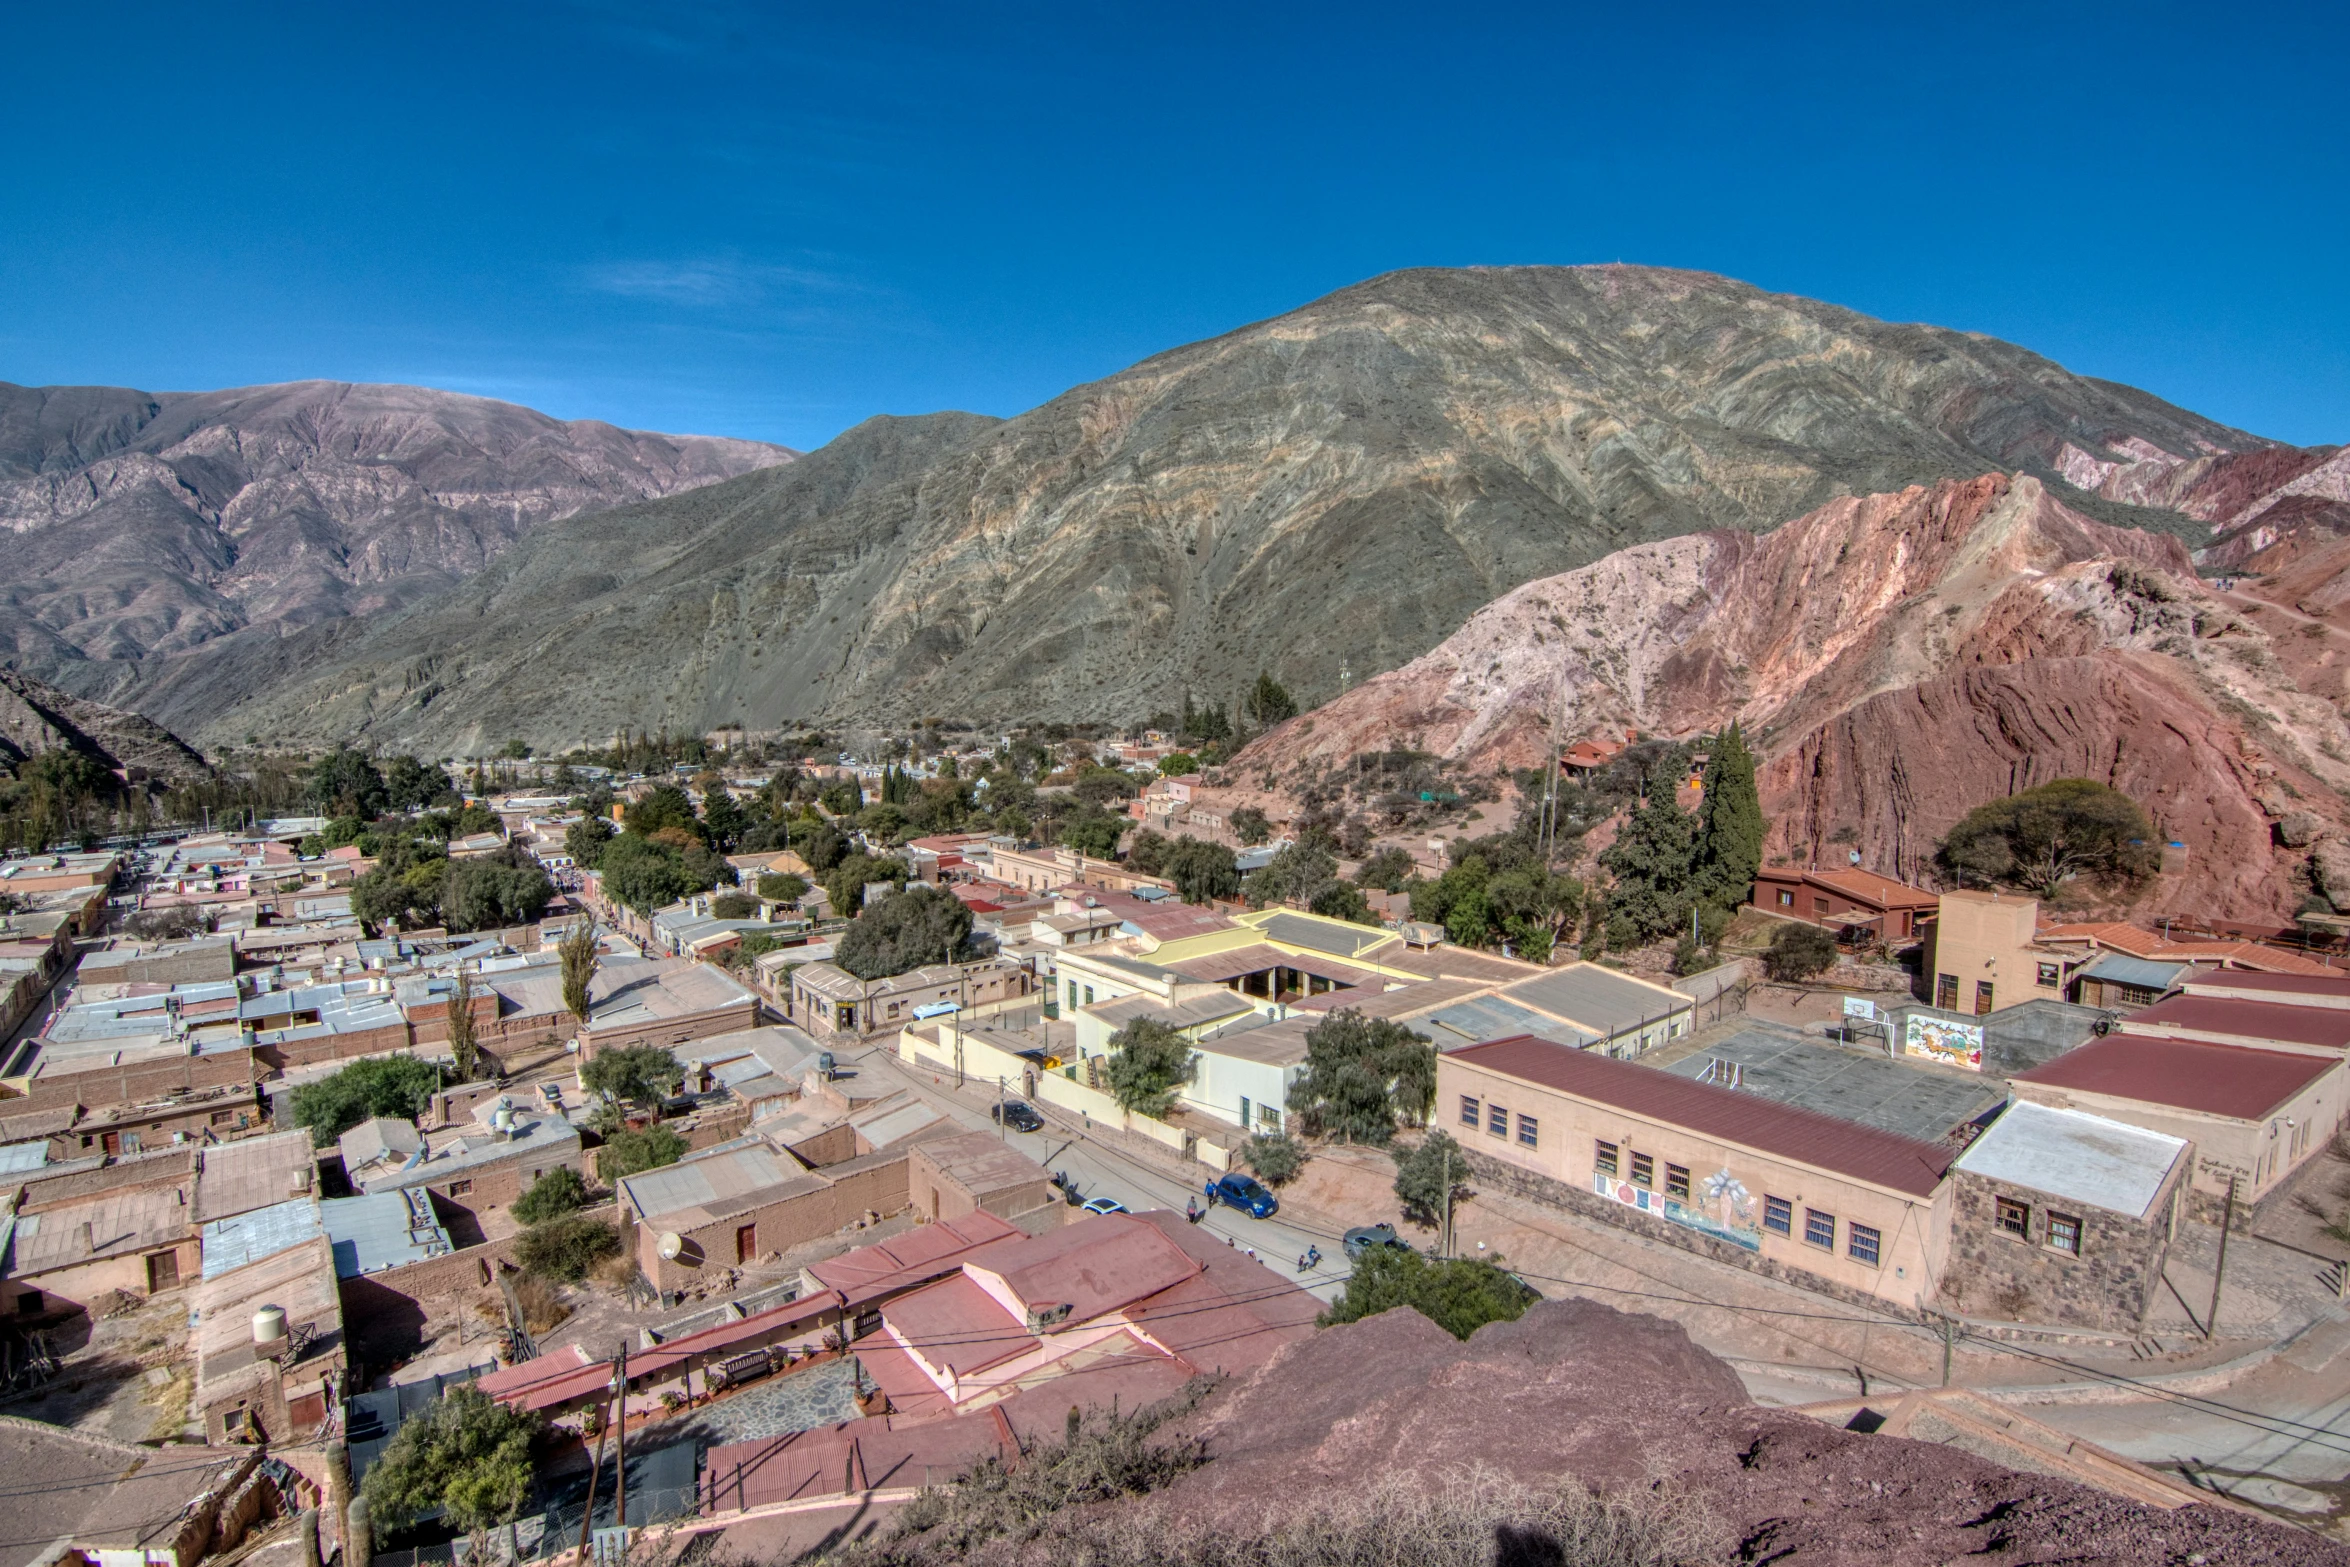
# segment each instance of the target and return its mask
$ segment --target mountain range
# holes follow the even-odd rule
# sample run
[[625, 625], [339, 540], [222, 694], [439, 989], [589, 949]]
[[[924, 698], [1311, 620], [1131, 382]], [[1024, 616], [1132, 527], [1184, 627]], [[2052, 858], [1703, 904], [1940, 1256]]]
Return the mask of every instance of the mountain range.
[[[521, 507], [481, 476], [460, 505], [450, 484], [372, 555], [323, 522], [281, 530], [297, 543], [221, 559], [220, 530], [136, 519], [141, 559], [176, 563], [153, 610], [66, 512], [15, 501], [15, 551], [41, 550], [40, 591], [7, 590], [16, 662], [63, 686], [138, 708], [198, 737], [349, 738], [452, 752], [519, 738], [545, 745], [604, 738], [618, 728], [827, 721], [1129, 719], [1193, 698], [1221, 702], [1266, 669], [1311, 701], [1428, 652], [1495, 597], [1626, 548], [1699, 533], [1761, 533], [1836, 500], [2003, 473], [2031, 479], [2085, 520], [2164, 533], [2192, 545], [2335, 527], [2345, 466], [2335, 450], [2283, 447], [1987, 337], [1872, 318], [1697, 272], [1599, 266], [1406, 271], [1370, 280], [1277, 318], [1162, 354], [1006, 421], [960, 413], [870, 420], [795, 462], [776, 449], [710, 451], [697, 467], [666, 437], [667, 464], [597, 470], [631, 479]], [[95, 494], [108, 457], [74, 447], [16, 483], [20, 495]], [[210, 492], [167, 459], [182, 448], [229, 446], [177, 401], [155, 491]], [[67, 421], [127, 449], [131, 414]]]
[[200, 394], [156, 394], [117, 388], [0, 386], [0, 658], [90, 693], [146, 690], [161, 670], [233, 657], [246, 644], [275, 642], [305, 627], [389, 615], [475, 573], [535, 527], [586, 511], [670, 494], [791, 460], [790, 450], [734, 439], [649, 435], [591, 421], [565, 422], [510, 404], [411, 387], [307, 382]]

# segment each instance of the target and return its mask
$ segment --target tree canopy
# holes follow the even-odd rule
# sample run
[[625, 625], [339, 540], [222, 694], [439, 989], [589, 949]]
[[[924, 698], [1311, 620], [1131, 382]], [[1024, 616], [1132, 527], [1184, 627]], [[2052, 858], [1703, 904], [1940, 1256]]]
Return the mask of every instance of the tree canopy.
[[2021, 887], [2047, 896], [2080, 875], [2116, 884], [2136, 884], [2160, 868], [2160, 848], [2154, 828], [2144, 811], [2124, 793], [2090, 779], [2058, 779], [1973, 808], [1948, 834], [1940, 851], [1943, 862], [1959, 879]]
[[402, 1422], [366, 1475], [361, 1487], [374, 1527], [387, 1532], [409, 1526], [437, 1507], [456, 1528], [478, 1534], [515, 1518], [529, 1494], [533, 1478], [530, 1448], [537, 1429], [536, 1418], [513, 1409], [468, 1383], [450, 1386]]
[[1424, 1121], [1433, 1101], [1436, 1072], [1435, 1052], [1429, 1040], [1393, 1020], [1368, 1018], [1351, 1008], [1331, 1012], [1307, 1033], [1305, 1070], [1289, 1091], [1289, 1105], [1308, 1134], [1382, 1146], [1391, 1141], [1399, 1121]]
[[1760, 866], [1766, 827], [1756, 786], [1754, 763], [1735, 722], [1714, 739], [1710, 749], [1698, 813], [1691, 892], [1700, 905], [1732, 911], [1748, 898]]
[[409, 1056], [384, 1056], [357, 1060], [325, 1078], [296, 1088], [291, 1095], [289, 1113], [294, 1122], [311, 1130], [315, 1147], [327, 1147], [361, 1121], [380, 1116], [414, 1121], [423, 1115], [441, 1084], [438, 1068]]
[[1411, 1307], [1462, 1341], [1489, 1322], [1517, 1320], [1537, 1296], [1495, 1262], [1479, 1258], [1433, 1260], [1405, 1247], [1371, 1247], [1356, 1261], [1343, 1293], [1319, 1319], [1324, 1326], [1353, 1322], [1398, 1307]]
[[973, 961], [993, 950], [991, 938], [973, 936], [973, 915], [962, 901], [943, 889], [916, 883], [867, 907], [839, 938], [834, 961], [859, 979], [874, 980], [901, 974], [928, 963]]
[[1455, 1203], [1470, 1194], [1468, 1161], [1458, 1142], [1444, 1131], [1433, 1131], [1416, 1148], [1396, 1156], [1397, 1172], [1393, 1188], [1408, 1220], [1432, 1229], [1441, 1225], [1447, 1210], [1447, 1196]]
[[517, 1240], [515, 1256], [524, 1272], [562, 1282], [578, 1282], [597, 1263], [621, 1253], [621, 1236], [611, 1224], [573, 1212], [551, 1218], [527, 1228]]
[[1153, 1117], [1164, 1116], [1174, 1105], [1179, 1087], [1193, 1079], [1197, 1058], [1189, 1042], [1167, 1024], [1142, 1017], [1126, 1025], [1112, 1037], [1108, 1071], [1110, 1091], [1123, 1107]]
[[608, 1135], [598, 1153], [597, 1174], [608, 1184], [626, 1176], [677, 1163], [688, 1150], [684, 1138], [669, 1128], [655, 1124], [642, 1130], [622, 1129]]
[[1290, 692], [1268, 673], [1261, 672], [1242, 700], [1243, 714], [1251, 723], [1260, 727], [1269, 727], [1296, 716], [1299, 707]]
[[634, 1045], [598, 1051], [579, 1068], [581, 1084], [590, 1092], [647, 1108], [655, 1107], [677, 1092], [683, 1082], [684, 1070], [671, 1050], [651, 1045]]
[[585, 1181], [578, 1171], [567, 1165], [560, 1165], [546, 1171], [517, 1199], [511, 1210], [513, 1218], [526, 1225], [537, 1225], [573, 1212], [585, 1205], [587, 1198]]
[[1242, 883], [1234, 852], [1226, 846], [1191, 837], [1175, 838], [1162, 856], [1160, 873], [1174, 883], [1180, 900], [1188, 904], [1201, 905], [1238, 898]]
[[1693, 875], [1697, 846], [1698, 818], [1680, 809], [1674, 797], [1675, 779], [1661, 767], [1649, 782], [1646, 800], [1637, 808], [1599, 862], [1615, 878], [1607, 903], [1609, 945], [1624, 948], [1671, 935], [1686, 924], [1693, 898]]

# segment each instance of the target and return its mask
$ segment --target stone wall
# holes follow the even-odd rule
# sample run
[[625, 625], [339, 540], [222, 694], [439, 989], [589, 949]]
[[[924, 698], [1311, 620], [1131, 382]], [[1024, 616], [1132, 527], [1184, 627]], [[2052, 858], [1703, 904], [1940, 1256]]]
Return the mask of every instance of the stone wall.
[[[1940, 1299], [1948, 1308], [1974, 1317], [2135, 1333], [2141, 1331], [2159, 1285], [2171, 1235], [2174, 1200], [2186, 1162], [2182, 1160], [2153, 1204], [2146, 1220], [2060, 1199], [1964, 1170], [1952, 1171], [1951, 1246], [1941, 1282]], [[2075, 1255], [2048, 1246], [2050, 1209], [2081, 1220], [2081, 1251]], [[1996, 1202], [2002, 1197], [2029, 1207], [2028, 1234], [2020, 1237], [1998, 1227]]]
[[1470, 1171], [1478, 1185], [1619, 1227], [1701, 1256], [1876, 1311], [1923, 1319], [1923, 1314], [1910, 1304], [1858, 1290], [1672, 1222], [1608, 1200], [1595, 1193], [1504, 1162], [1465, 1146], [1464, 1151]]

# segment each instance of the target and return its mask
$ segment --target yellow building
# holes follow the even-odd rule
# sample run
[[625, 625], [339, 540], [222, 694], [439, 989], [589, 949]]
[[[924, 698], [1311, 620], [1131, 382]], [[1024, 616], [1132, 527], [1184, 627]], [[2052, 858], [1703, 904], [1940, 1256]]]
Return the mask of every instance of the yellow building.
[[1934, 1007], [1983, 1015], [2034, 999], [2065, 999], [2068, 979], [2093, 955], [2043, 944], [2038, 940], [2038, 900], [2001, 892], [1955, 891], [1941, 894], [1938, 915], [1928, 935], [1926, 971], [1931, 981]]

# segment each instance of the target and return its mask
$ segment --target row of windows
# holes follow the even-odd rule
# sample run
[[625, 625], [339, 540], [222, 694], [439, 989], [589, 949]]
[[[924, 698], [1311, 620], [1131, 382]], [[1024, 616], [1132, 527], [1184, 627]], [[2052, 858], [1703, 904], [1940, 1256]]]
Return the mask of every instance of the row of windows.
[[[2045, 1216], [2045, 1233], [2041, 1243], [2051, 1249], [2077, 1256], [2081, 1250], [2083, 1225], [2080, 1217], [2049, 1210]], [[2028, 1242], [2033, 1238], [2032, 1208], [2030, 1204], [2005, 1198], [1995, 1198], [1995, 1222], [1998, 1229]]]
[[[1489, 1135], [1507, 1140], [1510, 1135], [1511, 1112], [1498, 1103], [1485, 1104], [1482, 1109], [1478, 1097], [1463, 1095], [1460, 1099], [1460, 1124], [1474, 1131], [1482, 1125]], [[1539, 1147], [1539, 1126], [1537, 1118], [1520, 1113], [1515, 1117], [1517, 1144], [1531, 1148]]]
[[[1628, 1155], [1615, 1143], [1602, 1140], [1595, 1144], [1595, 1171], [1612, 1179], [1628, 1179], [1634, 1186], [1654, 1190], [1655, 1161], [1652, 1155], [1632, 1150]], [[1848, 1221], [1844, 1226], [1847, 1256], [1871, 1266], [1880, 1264], [1881, 1233], [1877, 1228]], [[1821, 1210], [1806, 1208], [1803, 1238], [1807, 1243], [1832, 1252], [1836, 1248], [1838, 1221], [1835, 1215]], [[1765, 1195], [1762, 1228], [1783, 1236], [1793, 1237], [1793, 1205], [1787, 1198]], [[1690, 1200], [1690, 1170], [1667, 1161], [1663, 1191], [1668, 1198], [1686, 1203]]]

